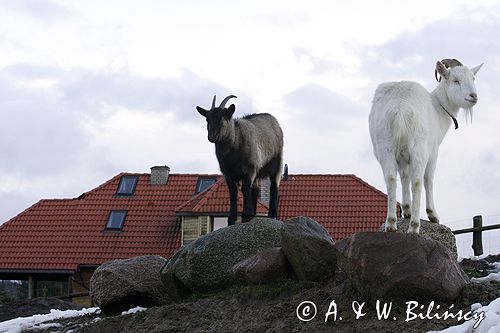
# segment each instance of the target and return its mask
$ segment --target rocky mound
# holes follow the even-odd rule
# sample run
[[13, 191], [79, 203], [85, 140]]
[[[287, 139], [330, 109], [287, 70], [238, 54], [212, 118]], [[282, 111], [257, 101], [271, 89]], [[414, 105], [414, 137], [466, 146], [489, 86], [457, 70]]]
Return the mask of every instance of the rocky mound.
[[37, 299], [15, 301], [0, 307], [0, 322], [20, 317], [28, 317], [37, 314], [49, 314], [51, 309], [68, 310], [77, 310], [82, 309], [82, 306], [55, 298], [35, 298]]
[[[155, 264], [146, 264], [144, 258], [115, 262], [116, 269], [111, 274], [104, 264], [95, 274], [120, 278], [108, 291], [95, 282], [91, 287], [93, 295], [101, 295], [117, 308], [122, 309], [120, 298], [125, 300], [123, 306], [131, 307], [141, 304], [138, 289], [145, 295], [157, 295], [160, 299], [146, 311], [125, 316], [113, 316], [80, 325], [77, 331], [86, 332], [291, 332], [325, 332], [334, 330], [341, 332], [374, 331], [395, 332], [399, 331], [418, 332], [443, 328], [456, 324], [456, 320], [405, 320], [408, 315], [408, 301], [418, 302], [417, 309], [426, 309], [430, 306], [467, 311], [473, 302], [488, 302], [499, 297], [499, 283], [470, 284], [468, 278], [456, 261], [449, 240], [445, 241], [430, 236], [379, 232], [359, 233], [350, 238], [336, 243], [319, 224], [309, 218], [299, 217], [284, 222], [259, 218], [247, 223], [224, 228], [200, 238], [184, 247], [168, 261], [158, 258]], [[129, 292], [119, 286], [129, 279], [127, 275], [149, 281], [136, 284]], [[386, 319], [380, 318], [380, 305], [392, 309]], [[101, 305], [104, 312], [109, 314], [114, 312]]]
[[[395, 302], [390, 314], [398, 319], [378, 320], [376, 313], [376, 305], [371, 302], [366, 302], [363, 308], [366, 315], [358, 319], [352, 310], [352, 301], [363, 302], [361, 295], [351, 286], [345, 274], [337, 269], [333, 278], [319, 283], [288, 280], [263, 286], [234, 286], [224, 292], [202, 296], [181, 302], [159, 307], [154, 307], [139, 313], [123, 316], [100, 317], [90, 316], [57, 322], [61, 325], [57, 330], [49, 329], [37, 331], [41, 333], [74, 331], [87, 333], [108, 332], [140, 333], [171, 332], [223, 333], [228, 332], [345, 332], [400, 332], [419, 333], [431, 330], [439, 330], [457, 324], [457, 320], [430, 319], [421, 319], [405, 322], [406, 304]], [[471, 304], [478, 302], [487, 304], [500, 296], [500, 283], [493, 282], [484, 284], [468, 284], [462, 291], [457, 299], [452, 302], [437, 302], [442, 308], [447, 309], [453, 304], [455, 309], [468, 311]], [[317, 307], [316, 317], [307, 322], [297, 319], [297, 307], [304, 301], [314, 302]], [[337, 321], [331, 314], [325, 324], [325, 316], [332, 301], [337, 305], [338, 313]]]

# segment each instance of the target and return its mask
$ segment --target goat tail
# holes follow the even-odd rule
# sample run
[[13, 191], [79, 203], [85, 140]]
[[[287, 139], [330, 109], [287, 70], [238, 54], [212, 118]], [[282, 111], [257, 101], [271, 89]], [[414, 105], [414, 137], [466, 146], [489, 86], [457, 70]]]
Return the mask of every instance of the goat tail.
[[408, 133], [412, 133], [415, 127], [415, 123], [414, 114], [403, 109], [397, 109], [393, 114], [392, 128], [393, 138], [398, 142], [399, 142], [408, 136]]

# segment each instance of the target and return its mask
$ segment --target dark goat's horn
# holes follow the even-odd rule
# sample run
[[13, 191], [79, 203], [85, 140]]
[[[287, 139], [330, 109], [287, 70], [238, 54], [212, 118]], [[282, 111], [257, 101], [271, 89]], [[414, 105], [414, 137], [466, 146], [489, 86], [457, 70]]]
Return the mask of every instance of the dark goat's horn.
[[215, 108], [216, 96], [215, 94], [212, 101], [212, 104], [211, 109], [213, 110]]
[[[463, 66], [463, 64], [459, 61], [456, 59], [444, 59], [440, 62], [447, 68], [451, 68], [459, 66]], [[442, 81], [441, 80], [441, 77], [438, 78], [438, 74], [436, 69], [435, 72], [435, 77], [438, 82]]]
[[225, 105], [229, 99], [233, 98], [237, 98], [238, 97], [234, 95], [230, 95], [225, 98], [224, 99], [221, 103], [219, 107], [220, 108], [224, 108], [225, 106]]

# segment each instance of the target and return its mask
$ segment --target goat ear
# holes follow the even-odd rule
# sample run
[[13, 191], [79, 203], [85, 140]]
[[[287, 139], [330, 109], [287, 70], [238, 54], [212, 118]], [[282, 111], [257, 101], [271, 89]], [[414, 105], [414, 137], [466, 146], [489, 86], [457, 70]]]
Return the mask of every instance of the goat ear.
[[199, 113], [204, 117], [206, 118], [208, 114], [209, 111], [206, 110], [198, 106], [196, 108]]
[[233, 115], [235, 111], [235, 106], [236, 105], [232, 104], [226, 109], [225, 117], [226, 115], [226, 118], [230, 119]]
[[484, 63], [481, 63], [481, 64], [471, 69], [471, 71], [472, 71], [475, 76], [479, 70], [480, 70]]
[[446, 80], [448, 77], [448, 71], [444, 65], [444, 64], [439, 61], [438, 60], [436, 64], [436, 68], [437, 74], [438, 72], [440, 76], [445, 78]]

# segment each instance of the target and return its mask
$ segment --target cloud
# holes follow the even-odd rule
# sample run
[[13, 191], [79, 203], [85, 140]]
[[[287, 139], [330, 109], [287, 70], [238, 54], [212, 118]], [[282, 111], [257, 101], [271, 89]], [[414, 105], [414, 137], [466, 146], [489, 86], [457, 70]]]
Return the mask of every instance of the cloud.
[[0, 116], [2, 120], [0, 124], [0, 171], [6, 173], [15, 172], [36, 175], [57, 174], [62, 167], [73, 164], [77, 153], [85, 143], [85, 139], [79, 126], [77, 117], [71, 114], [55, 99], [53, 95], [44, 88], [36, 88], [27, 86], [21, 82], [13, 82], [11, 76], [0, 71]]
[[79, 104], [95, 111], [102, 109], [103, 105], [140, 110], [147, 112], [173, 112], [176, 118], [183, 121], [194, 120], [197, 116], [194, 106], [210, 98], [216, 92], [228, 91], [214, 82], [203, 79], [188, 70], [182, 70], [180, 77], [166, 78], [151, 78], [124, 72], [107, 72], [97, 71], [93, 72], [86, 71], [70, 74], [71, 79], [62, 83], [63, 99], [69, 102]]
[[295, 114], [305, 126], [311, 125], [318, 126], [321, 128], [334, 126], [339, 120], [347, 118], [358, 117], [363, 114], [363, 106], [354, 102], [334, 91], [324, 86], [314, 83], [310, 83], [297, 88], [283, 97], [284, 101], [286, 107], [295, 110]]
[[[18, 212], [27, 207], [26, 200], [34, 198], [20, 194], [32, 192], [49, 197], [72, 197], [95, 186], [95, 179], [105, 180], [118, 172], [143, 170], [148, 173], [150, 165], [169, 164], [173, 170], [199, 172], [216, 170], [216, 162], [208, 163], [213, 154], [213, 148], [206, 139], [205, 123], [196, 111], [195, 106], [209, 104], [213, 94], [223, 95], [231, 92], [214, 81], [204, 79], [187, 70], [181, 71], [177, 77], [151, 78], [124, 71], [73, 69], [66, 70], [55, 66], [45, 66], [30, 64], [17, 64], [0, 69], [0, 172], [3, 180], [0, 189], [2, 197], [11, 196]], [[240, 105], [249, 110], [255, 109], [243, 95]], [[11, 210], [1, 210], [3, 219], [9, 218]], [[202, 166], [206, 169], [194, 170], [194, 166]], [[200, 144], [206, 144], [205, 148], [200, 149]]]
[[331, 72], [337, 70], [344, 70], [343, 65], [339, 62], [328, 58], [322, 57], [316, 55], [309, 49], [301, 47], [296, 47], [292, 50], [295, 57], [298, 61], [306, 61], [310, 64], [311, 68], [309, 72], [312, 75], [319, 75]]
[[2, 7], [12, 12], [30, 16], [35, 19], [44, 21], [48, 21], [67, 18], [72, 16], [72, 12], [68, 9], [52, 1], [46, 0], [18, 0], [16, 1], [8, 1], [2, 2]]
[[498, 63], [498, 55], [500, 51], [500, 40], [495, 37], [500, 29], [500, 24], [493, 14], [478, 22], [467, 17], [452, 18], [427, 25], [422, 30], [398, 36], [386, 44], [376, 46], [360, 47], [357, 50], [353, 49], [362, 60], [361, 72], [372, 78], [377, 78], [380, 82], [389, 80], [394, 81], [405, 79], [417, 80], [432, 88], [434, 84], [434, 66], [436, 61], [446, 58], [456, 58], [469, 67], [473, 67], [483, 62], [488, 63]]

